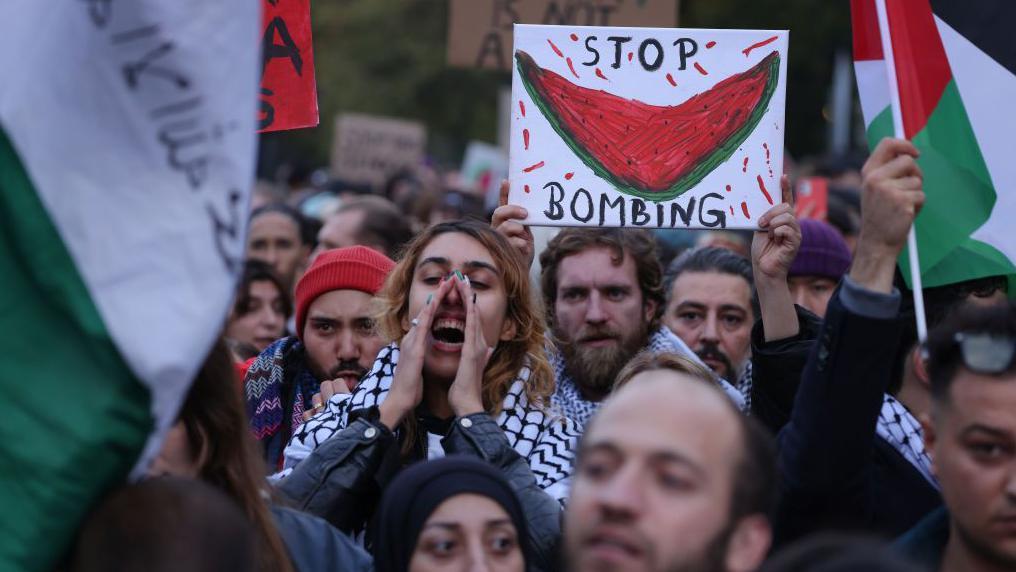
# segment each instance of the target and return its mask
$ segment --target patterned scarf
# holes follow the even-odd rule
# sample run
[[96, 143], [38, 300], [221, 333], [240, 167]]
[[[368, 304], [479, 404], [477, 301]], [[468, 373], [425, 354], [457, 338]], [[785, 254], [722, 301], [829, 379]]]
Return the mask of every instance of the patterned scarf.
[[[567, 497], [573, 460], [580, 434], [573, 422], [566, 418], [530, 404], [524, 391], [529, 374], [528, 368], [523, 368], [513, 382], [502, 404], [502, 410], [495, 421], [503, 429], [510, 445], [527, 461], [540, 487], [560, 501]], [[286, 448], [285, 471], [277, 477], [283, 477], [295, 465], [326, 440], [347, 426], [350, 412], [379, 405], [383, 402], [391, 386], [399, 355], [398, 345], [394, 343], [381, 350], [368, 374], [353, 391], [352, 395], [336, 395], [329, 402], [325, 410], [301, 426]], [[428, 445], [428, 455], [433, 458], [440, 443], [439, 438], [430, 437]]]
[[923, 431], [919, 423], [904, 405], [887, 393], [884, 397], [883, 405], [877, 423], [877, 434], [888, 443], [919, 471], [926, 480], [938, 490], [939, 486], [931, 470], [931, 461], [924, 446]]
[[[549, 361], [555, 372], [556, 389], [552, 399], [552, 405], [565, 416], [575, 421], [584, 427], [602, 404], [602, 401], [589, 401], [584, 399], [574, 380], [567, 374], [564, 358], [558, 351], [548, 350]], [[644, 351], [655, 353], [674, 353], [685, 356], [702, 365], [700, 358], [677, 336], [664, 326], [651, 335]], [[745, 398], [738, 389], [721, 379], [719, 385], [741, 410], [745, 410]], [[750, 390], [750, 367], [747, 371], [749, 381], [748, 386]]]
[[[278, 340], [265, 349], [250, 366], [244, 381], [246, 408], [251, 430], [255, 437], [265, 448], [267, 462], [272, 466], [277, 466], [280, 460], [285, 437], [302, 424], [305, 405], [318, 390], [320, 384], [306, 366], [302, 343], [294, 336]], [[285, 428], [283, 424], [285, 417], [285, 403], [290, 400], [292, 404], [289, 414], [289, 427]]]

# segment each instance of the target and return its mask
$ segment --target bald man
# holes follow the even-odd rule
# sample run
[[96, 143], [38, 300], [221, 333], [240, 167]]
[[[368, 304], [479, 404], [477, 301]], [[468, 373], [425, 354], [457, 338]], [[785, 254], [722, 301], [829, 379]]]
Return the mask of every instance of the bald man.
[[770, 514], [775, 496], [775, 455], [770, 437], [751, 420], [741, 414], [714, 382], [712, 373], [685, 358], [671, 354], [639, 355], [618, 375], [617, 389], [588, 426], [581, 445], [565, 520], [565, 549], [569, 571], [686, 571], [746, 572], [754, 569], [763, 561], [771, 541]]

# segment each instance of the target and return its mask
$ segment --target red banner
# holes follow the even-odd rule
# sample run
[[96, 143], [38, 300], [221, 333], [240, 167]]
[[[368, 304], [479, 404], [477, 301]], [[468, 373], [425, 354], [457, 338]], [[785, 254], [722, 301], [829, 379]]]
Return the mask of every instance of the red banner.
[[260, 132], [274, 131], [316, 126], [319, 122], [313, 55], [310, 12], [310, 0], [263, 0], [262, 72], [258, 126]]

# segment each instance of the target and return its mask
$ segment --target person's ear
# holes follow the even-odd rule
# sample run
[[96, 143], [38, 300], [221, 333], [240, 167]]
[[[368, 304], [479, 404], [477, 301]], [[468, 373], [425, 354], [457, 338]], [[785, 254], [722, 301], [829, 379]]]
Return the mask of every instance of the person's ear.
[[765, 559], [772, 541], [772, 529], [768, 519], [762, 514], [753, 514], [740, 519], [735, 528], [728, 543], [725, 558], [725, 570], [732, 572], [749, 572], [757, 569]]
[[937, 436], [932, 417], [930, 413], [924, 413], [919, 416], [919, 421], [921, 425], [924, 443], [925, 451], [931, 461], [932, 474], [936, 475], [935, 458], [935, 447], [937, 440]]
[[499, 337], [499, 341], [509, 341], [515, 339], [518, 332], [518, 326], [514, 318], [510, 315], [505, 318]]
[[194, 456], [194, 470], [195, 476], [200, 476], [211, 457], [211, 452], [210, 437], [203, 426], [197, 424], [197, 429], [199, 436], [200, 447]]
[[914, 375], [926, 390], [928, 390], [930, 383], [927, 371], [927, 365], [923, 355], [923, 351], [919, 343], [911, 352], [910, 356], [911, 362], [911, 367]]
[[644, 319], [646, 323], [650, 323], [655, 315], [657, 309], [658, 303], [654, 300], [650, 300], [646, 299], [643, 305], [645, 314]]

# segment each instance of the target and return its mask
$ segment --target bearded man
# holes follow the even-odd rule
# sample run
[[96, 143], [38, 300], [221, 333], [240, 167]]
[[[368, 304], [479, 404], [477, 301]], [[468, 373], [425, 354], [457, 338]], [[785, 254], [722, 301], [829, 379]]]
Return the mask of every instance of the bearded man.
[[394, 262], [379, 252], [363, 246], [355, 246], [326, 251], [318, 256], [296, 285], [296, 335], [278, 340], [266, 348], [250, 366], [244, 380], [246, 406], [252, 432], [262, 446], [266, 466], [281, 470], [284, 446], [306, 418], [318, 413], [334, 393], [349, 393], [366, 373], [385, 342], [374, 327], [372, 304], [386, 277], [394, 267]]
[[748, 366], [750, 357], [750, 335], [756, 316], [752, 263], [746, 258], [725, 248], [699, 247], [683, 253], [670, 264], [664, 276], [666, 303], [662, 322], [694, 351], [712, 370], [725, 379], [737, 382]]
[[[584, 425], [611, 391], [618, 373], [640, 351], [679, 353], [700, 361], [684, 342], [659, 324], [664, 305], [661, 267], [652, 235], [648, 231], [632, 229], [569, 228], [560, 232], [540, 255], [542, 291], [556, 349], [549, 354], [556, 373], [556, 390], [551, 402], [561, 413]], [[740, 407], [743, 403], [742, 395], [729, 384], [717, 377], [717, 381]]]

